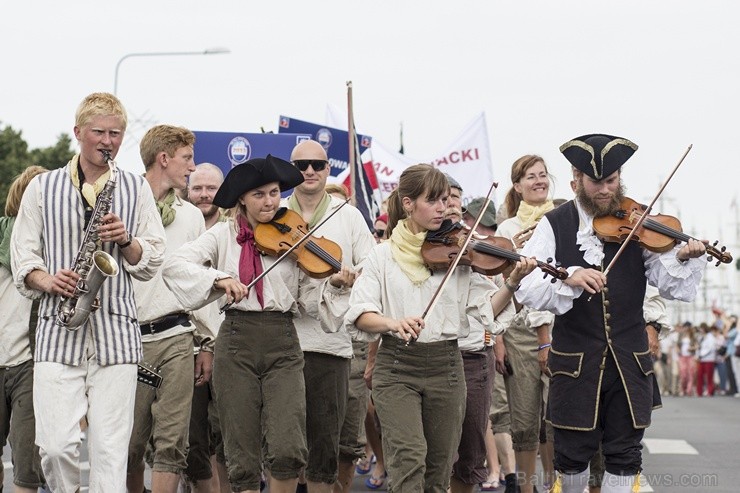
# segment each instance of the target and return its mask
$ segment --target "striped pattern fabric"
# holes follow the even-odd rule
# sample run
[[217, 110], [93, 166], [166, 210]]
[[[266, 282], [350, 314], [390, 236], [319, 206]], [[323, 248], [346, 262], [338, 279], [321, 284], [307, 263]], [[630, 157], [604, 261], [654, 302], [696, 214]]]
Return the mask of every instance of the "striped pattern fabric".
[[[141, 345], [131, 276], [122, 267], [118, 276], [105, 280], [98, 294], [102, 307], [91, 314], [84, 327], [73, 332], [56, 325], [56, 309], [60, 300], [58, 296], [44, 295], [41, 301], [36, 339], [35, 361], [55, 362], [71, 365], [80, 365], [85, 355], [86, 338], [93, 334], [98, 363], [103, 366], [114, 364], [139, 363], [141, 356]], [[38, 176], [43, 200], [41, 207], [44, 235], [43, 254], [48, 272], [56, 272], [61, 268], [71, 269], [84, 234], [84, 207], [79, 191], [75, 188], [66, 167]], [[119, 170], [111, 211], [121, 218], [129, 232], [135, 236], [139, 212], [136, 199], [140, 192], [144, 181], [142, 177]], [[121, 251], [112, 243], [105, 243], [103, 249], [118, 261], [119, 266], [123, 265]]]

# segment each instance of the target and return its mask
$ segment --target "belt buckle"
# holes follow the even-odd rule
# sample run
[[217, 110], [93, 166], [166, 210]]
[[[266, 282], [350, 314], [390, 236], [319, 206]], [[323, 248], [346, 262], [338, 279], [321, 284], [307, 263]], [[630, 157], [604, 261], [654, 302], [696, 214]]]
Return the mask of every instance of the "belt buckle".
[[156, 322], [150, 322], [144, 325], [148, 328], [150, 336], [155, 334], [154, 327]]

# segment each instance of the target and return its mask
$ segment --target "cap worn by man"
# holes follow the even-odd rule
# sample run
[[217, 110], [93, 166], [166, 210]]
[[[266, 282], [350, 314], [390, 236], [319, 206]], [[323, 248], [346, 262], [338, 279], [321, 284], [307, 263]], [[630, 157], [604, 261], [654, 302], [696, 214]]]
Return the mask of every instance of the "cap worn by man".
[[452, 176], [447, 173], [444, 173], [448, 181], [449, 186], [452, 188], [456, 188], [462, 191], [463, 189], [459, 182], [455, 180]]
[[[496, 224], [496, 212], [494, 204], [489, 201], [485, 211], [481, 219], [480, 224], [487, 227], [494, 227]], [[466, 212], [474, 217], [478, 216], [486, 200], [484, 197], [479, 197], [470, 201], [465, 208]]]

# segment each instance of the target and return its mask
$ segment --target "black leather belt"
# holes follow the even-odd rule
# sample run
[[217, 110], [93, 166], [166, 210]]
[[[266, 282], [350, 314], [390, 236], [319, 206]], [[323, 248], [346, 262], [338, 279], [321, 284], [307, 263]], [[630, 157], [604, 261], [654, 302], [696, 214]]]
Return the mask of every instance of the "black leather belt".
[[166, 316], [154, 321], [146, 323], [140, 323], [140, 328], [142, 335], [151, 335], [159, 333], [179, 325], [186, 326], [190, 326], [190, 322], [188, 314], [180, 312], [167, 315]]

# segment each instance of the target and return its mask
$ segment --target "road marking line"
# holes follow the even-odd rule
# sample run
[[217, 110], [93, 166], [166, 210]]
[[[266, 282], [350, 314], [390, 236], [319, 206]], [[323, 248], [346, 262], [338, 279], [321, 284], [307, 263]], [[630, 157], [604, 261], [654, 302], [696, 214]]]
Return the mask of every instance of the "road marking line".
[[643, 439], [643, 444], [650, 454], [669, 454], [692, 455], [699, 455], [698, 451], [684, 440], [676, 439]]

